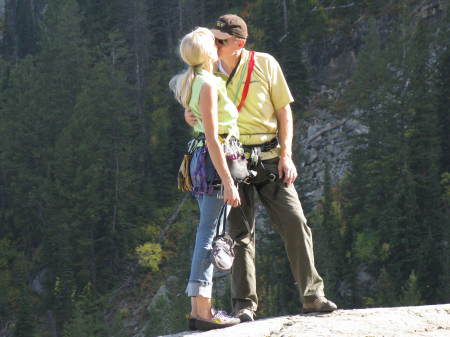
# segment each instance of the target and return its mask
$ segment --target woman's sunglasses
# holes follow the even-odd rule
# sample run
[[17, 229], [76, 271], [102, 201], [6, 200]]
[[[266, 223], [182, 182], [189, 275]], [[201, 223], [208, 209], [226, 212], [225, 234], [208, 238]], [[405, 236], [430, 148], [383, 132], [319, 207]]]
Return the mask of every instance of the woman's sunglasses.
[[226, 45], [228, 44], [228, 40], [226, 39], [216, 39], [217, 42], [222, 45]]

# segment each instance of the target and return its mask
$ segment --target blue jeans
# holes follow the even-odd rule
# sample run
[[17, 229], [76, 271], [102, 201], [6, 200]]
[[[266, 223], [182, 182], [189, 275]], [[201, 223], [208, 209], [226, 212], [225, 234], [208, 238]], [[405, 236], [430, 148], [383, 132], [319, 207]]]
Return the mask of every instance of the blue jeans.
[[[196, 195], [200, 210], [200, 219], [197, 230], [195, 246], [193, 255], [189, 280], [186, 290], [188, 296], [199, 296], [211, 298], [212, 292], [213, 266], [210, 259], [212, 247], [212, 243], [216, 230], [216, 220], [220, 210], [224, 203], [223, 199], [218, 198], [218, 191], [215, 190], [210, 193], [200, 194]], [[190, 168], [191, 176], [197, 167], [199, 151], [195, 151], [192, 158]], [[209, 177], [213, 175], [213, 167], [207, 167], [206, 174]], [[226, 210], [228, 215], [229, 209]]]
[[193, 255], [189, 280], [186, 291], [188, 296], [199, 296], [211, 298], [212, 290], [213, 266], [211, 262], [210, 256], [212, 248], [212, 243], [216, 230], [216, 223], [215, 221], [224, 202], [223, 199], [217, 198], [217, 193], [198, 195], [197, 198], [200, 210], [200, 221], [197, 229], [195, 246]]

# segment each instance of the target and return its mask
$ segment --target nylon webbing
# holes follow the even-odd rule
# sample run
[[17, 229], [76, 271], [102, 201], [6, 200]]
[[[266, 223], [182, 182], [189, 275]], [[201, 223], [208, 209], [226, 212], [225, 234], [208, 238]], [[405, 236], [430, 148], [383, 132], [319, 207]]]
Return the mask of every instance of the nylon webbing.
[[254, 51], [250, 51], [247, 76], [245, 84], [242, 95], [241, 100], [237, 108], [238, 111], [240, 111], [244, 103], [248, 93], [249, 89], [250, 81], [254, 66]]

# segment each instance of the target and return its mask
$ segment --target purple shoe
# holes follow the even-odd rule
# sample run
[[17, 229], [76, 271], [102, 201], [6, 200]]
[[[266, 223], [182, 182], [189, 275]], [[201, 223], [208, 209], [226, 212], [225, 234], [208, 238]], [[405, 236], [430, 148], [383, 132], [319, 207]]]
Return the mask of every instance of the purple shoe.
[[225, 311], [214, 311], [212, 318], [206, 320], [197, 318], [195, 321], [195, 325], [196, 329], [204, 331], [215, 329], [223, 328], [233, 326], [240, 323], [239, 319], [228, 315]]

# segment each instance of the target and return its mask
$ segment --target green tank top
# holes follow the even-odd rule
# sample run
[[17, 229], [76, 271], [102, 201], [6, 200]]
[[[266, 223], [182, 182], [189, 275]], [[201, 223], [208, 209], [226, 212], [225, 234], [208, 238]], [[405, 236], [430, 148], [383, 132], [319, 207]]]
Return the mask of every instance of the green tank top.
[[221, 78], [216, 76], [201, 68], [195, 68], [196, 75], [191, 86], [191, 96], [189, 106], [196, 118], [198, 122], [194, 127], [194, 131], [204, 133], [204, 129], [199, 106], [200, 95], [201, 89], [204, 83], [207, 83], [211, 86], [217, 89], [218, 95], [218, 134], [228, 134], [239, 138], [239, 132], [237, 124], [238, 114], [237, 108], [228, 97], [227, 94], [225, 81]]

